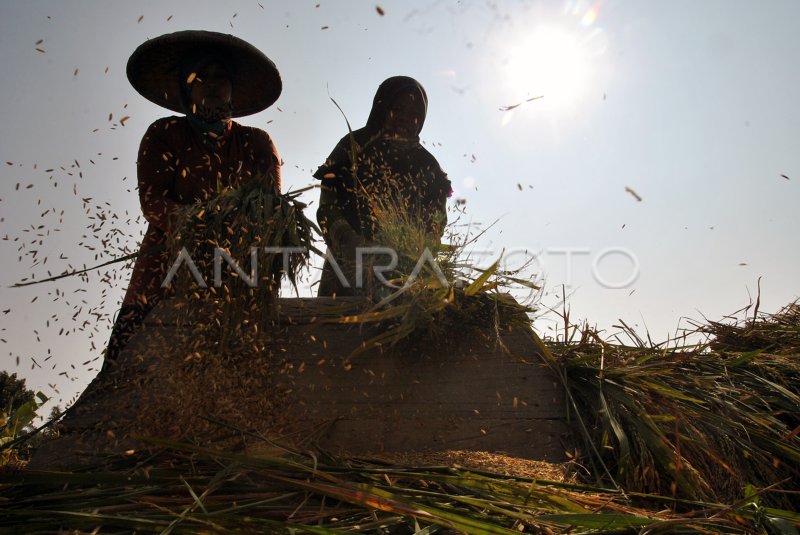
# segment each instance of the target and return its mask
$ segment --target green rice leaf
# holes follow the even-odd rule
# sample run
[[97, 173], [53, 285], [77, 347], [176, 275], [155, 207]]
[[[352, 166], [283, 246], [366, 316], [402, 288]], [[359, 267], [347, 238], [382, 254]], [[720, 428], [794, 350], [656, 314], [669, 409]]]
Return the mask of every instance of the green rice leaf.
[[500, 258], [487, 269], [474, 268], [482, 272], [482, 274], [467, 286], [464, 290], [464, 295], [469, 297], [475, 295], [483, 289], [486, 283], [496, 272], [499, 266]]

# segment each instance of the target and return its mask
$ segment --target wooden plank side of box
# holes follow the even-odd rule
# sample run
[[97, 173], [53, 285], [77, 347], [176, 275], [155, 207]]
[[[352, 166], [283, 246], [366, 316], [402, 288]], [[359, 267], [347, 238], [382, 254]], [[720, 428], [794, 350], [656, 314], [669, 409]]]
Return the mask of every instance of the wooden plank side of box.
[[[207, 339], [183, 319], [180, 303], [165, 301], [157, 306], [120, 356], [119, 370], [93, 382], [63, 421], [70, 435], [85, 434], [90, 448], [113, 450], [133, 435], [174, 439], [190, 437], [208, 438], [220, 431], [211, 421], [228, 423], [277, 440], [307, 444], [309, 439], [325, 450], [357, 456], [371, 453], [453, 449], [498, 452], [531, 459], [562, 461], [568, 443], [564, 394], [559, 381], [543, 363], [529, 330], [501, 333], [459, 330], [432, 343], [411, 339], [392, 347], [376, 348], [353, 355], [368, 340], [384, 331], [380, 328], [333, 323], [348, 300], [281, 299], [279, 320], [258, 344], [238, 339], [230, 352], [200, 351], [195, 357], [187, 348], [213, 348], [220, 340]], [[103, 437], [114, 437], [104, 448]]]
[[500, 452], [535, 459], [562, 460], [568, 433], [563, 388], [539, 356], [529, 332], [503, 334], [497, 342], [478, 335], [444, 341], [436, 345], [406, 344], [383, 350], [371, 350], [350, 358], [342, 358], [343, 351], [357, 346], [363, 335], [335, 325], [288, 326], [282, 350], [282, 373], [275, 386], [282, 391], [283, 409], [291, 424], [283, 432], [301, 436], [320, 430], [317, 442], [322, 448], [359, 453], [454, 449]]

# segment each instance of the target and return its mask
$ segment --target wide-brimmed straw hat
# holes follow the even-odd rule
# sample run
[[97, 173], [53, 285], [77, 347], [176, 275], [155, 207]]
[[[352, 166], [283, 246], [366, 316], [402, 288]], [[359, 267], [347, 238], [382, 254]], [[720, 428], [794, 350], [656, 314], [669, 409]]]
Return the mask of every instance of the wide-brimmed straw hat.
[[132, 53], [127, 65], [127, 76], [133, 87], [144, 97], [158, 105], [177, 112], [185, 112], [181, 99], [181, 63], [191, 54], [202, 53], [217, 54], [230, 59], [232, 80], [232, 117], [250, 115], [266, 109], [278, 99], [282, 89], [281, 79], [275, 64], [257, 48], [243, 40], [232, 35], [198, 30], [187, 30], [163, 35], [144, 42]]

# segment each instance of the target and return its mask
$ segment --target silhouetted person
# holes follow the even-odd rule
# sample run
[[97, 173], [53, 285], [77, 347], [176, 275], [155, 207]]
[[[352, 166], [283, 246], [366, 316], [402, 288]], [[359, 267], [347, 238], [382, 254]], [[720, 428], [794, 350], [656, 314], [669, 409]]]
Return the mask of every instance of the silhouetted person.
[[282, 87], [280, 76], [273, 62], [252, 45], [231, 35], [202, 31], [181, 31], [151, 39], [139, 46], [129, 59], [127, 73], [132, 86], [147, 99], [161, 106], [185, 115], [161, 118], [150, 125], [141, 142], [137, 163], [138, 188], [142, 212], [149, 225], [139, 250], [145, 253], [136, 260], [130, 282], [110, 337], [104, 367], [116, 358], [132, 334], [165, 291], [161, 286], [172, 260], [164, 247], [177, 222], [176, 213], [181, 207], [215, 196], [222, 189], [237, 186], [255, 176], [272, 178], [275, 195], [280, 193], [280, 160], [275, 146], [267, 133], [260, 129], [239, 124], [231, 118], [258, 113], [276, 102]]
[[349, 282], [349, 289], [340, 281], [331, 264], [326, 259], [318, 291], [319, 296], [365, 294], [364, 288], [356, 288], [355, 272], [356, 247], [378, 244], [374, 242], [381, 229], [381, 215], [386, 209], [403, 211], [406, 218], [416, 221], [435, 241], [440, 239], [447, 221], [446, 201], [451, 192], [450, 182], [437, 161], [420, 143], [419, 137], [427, 112], [427, 96], [423, 87], [413, 77], [397, 76], [385, 80], [377, 90], [366, 126], [344, 136], [313, 176], [322, 181], [320, 200], [317, 216], [328, 250]]

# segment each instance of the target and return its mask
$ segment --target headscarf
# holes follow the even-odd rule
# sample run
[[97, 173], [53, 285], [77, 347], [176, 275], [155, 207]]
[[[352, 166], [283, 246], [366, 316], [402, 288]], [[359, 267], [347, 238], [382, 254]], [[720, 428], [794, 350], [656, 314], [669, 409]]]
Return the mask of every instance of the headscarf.
[[372, 108], [363, 131], [369, 132], [370, 137], [380, 133], [385, 123], [391, 108], [398, 97], [408, 92], [414, 95], [421, 106], [418, 127], [413, 141], [419, 142], [418, 136], [422, 129], [427, 112], [428, 98], [423, 86], [415, 79], [405, 76], [395, 76], [387, 79], [381, 83], [374, 96]]

